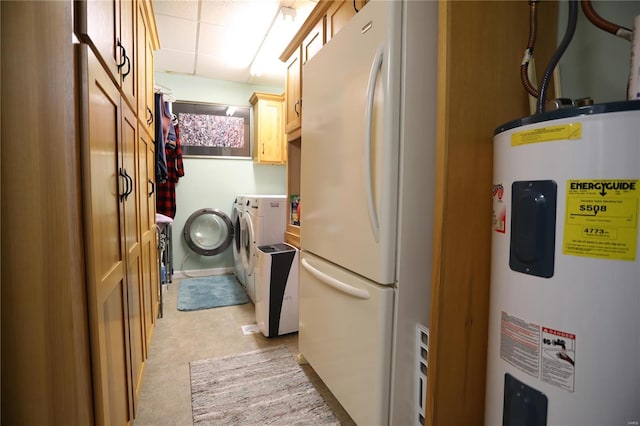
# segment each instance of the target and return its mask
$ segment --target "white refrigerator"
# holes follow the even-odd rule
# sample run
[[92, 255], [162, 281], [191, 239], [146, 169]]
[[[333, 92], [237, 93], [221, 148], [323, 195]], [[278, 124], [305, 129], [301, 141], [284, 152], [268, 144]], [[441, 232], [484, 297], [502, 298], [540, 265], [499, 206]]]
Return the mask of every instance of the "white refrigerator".
[[368, 2], [303, 68], [303, 97], [301, 175], [301, 245], [299, 350], [355, 421], [360, 425], [418, 424], [424, 389], [418, 377], [424, 374], [417, 359], [416, 327], [428, 327], [430, 306], [436, 123], [437, 1], [373, 1]]

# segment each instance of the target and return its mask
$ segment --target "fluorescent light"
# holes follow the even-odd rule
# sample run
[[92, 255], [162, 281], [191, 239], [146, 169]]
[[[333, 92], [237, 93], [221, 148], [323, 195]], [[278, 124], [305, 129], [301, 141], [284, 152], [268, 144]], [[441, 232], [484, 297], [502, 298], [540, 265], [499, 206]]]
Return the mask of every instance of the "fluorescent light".
[[250, 65], [250, 75], [259, 76], [264, 73], [284, 73], [285, 69], [285, 65], [279, 60], [279, 56], [293, 37], [298, 29], [296, 22], [296, 10], [288, 7], [281, 7], [276, 16], [267, 34]]

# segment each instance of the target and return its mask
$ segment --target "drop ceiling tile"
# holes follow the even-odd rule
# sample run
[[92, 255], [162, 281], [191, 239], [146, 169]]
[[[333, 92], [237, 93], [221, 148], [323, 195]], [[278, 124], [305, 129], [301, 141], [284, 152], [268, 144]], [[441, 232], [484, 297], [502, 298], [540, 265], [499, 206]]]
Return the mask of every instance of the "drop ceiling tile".
[[190, 52], [178, 51], [166, 49], [161, 49], [163, 50], [156, 51], [154, 55], [154, 65], [155, 71], [165, 71], [190, 74], [193, 74], [195, 70], [195, 54]]
[[229, 26], [241, 26], [244, 28], [250, 29], [258, 22], [270, 24], [277, 12], [279, 7], [279, 0], [203, 0], [201, 7], [200, 18], [201, 22], [205, 22], [213, 24]]
[[244, 32], [239, 29], [231, 27], [224, 27], [203, 23], [201, 22], [198, 45], [198, 54], [213, 56], [222, 61], [228, 62], [231, 66], [238, 67], [247, 67], [253, 59], [255, 53], [259, 47], [264, 35], [253, 32]]
[[240, 82], [246, 82], [249, 76], [249, 72], [247, 67], [238, 67], [230, 66], [227, 62], [211, 56], [199, 55], [196, 66], [196, 74], [204, 77], [222, 80], [226, 80]]
[[156, 20], [160, 41], [161, 49], [181, 50], [191, 52], [195, 52], [196, 46], [196, 32], [197, 26], [195, 21], [163, 15], [157, 15]]
[[156, 15], [166, 15], [191, 20], [196, 21], [198, 18], [198, 1], [194, 0], [153, 0], [153, 8]]

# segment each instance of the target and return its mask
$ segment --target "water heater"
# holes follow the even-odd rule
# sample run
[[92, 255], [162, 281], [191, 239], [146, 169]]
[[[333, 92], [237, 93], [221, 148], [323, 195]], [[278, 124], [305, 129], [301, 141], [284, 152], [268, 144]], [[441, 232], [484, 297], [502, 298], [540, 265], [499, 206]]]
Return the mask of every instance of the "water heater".
[[640, 274], [638, 217], [640, 201], [640, 101], [625, 101], [542, 113], [508, 123], [497, 128], [494, 139], [494, 168], [491, 285], [486, 396], [485, 425], [549, 425], [640, 425]]

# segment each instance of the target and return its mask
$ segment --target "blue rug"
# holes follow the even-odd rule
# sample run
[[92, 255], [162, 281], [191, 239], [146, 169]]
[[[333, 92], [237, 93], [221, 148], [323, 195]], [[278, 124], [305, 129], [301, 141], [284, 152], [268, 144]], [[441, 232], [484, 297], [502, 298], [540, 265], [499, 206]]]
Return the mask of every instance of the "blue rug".
[[244, 304], [248, 302], [249, 298], [239, 283], [234, 275], [219, 275], [214, 276], [184, 279], [179, 282], [177, 309], [181, 311], [193, 311], [225, 306]]

